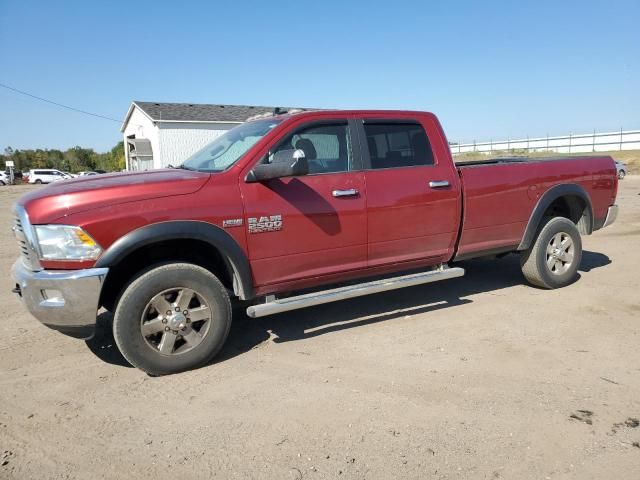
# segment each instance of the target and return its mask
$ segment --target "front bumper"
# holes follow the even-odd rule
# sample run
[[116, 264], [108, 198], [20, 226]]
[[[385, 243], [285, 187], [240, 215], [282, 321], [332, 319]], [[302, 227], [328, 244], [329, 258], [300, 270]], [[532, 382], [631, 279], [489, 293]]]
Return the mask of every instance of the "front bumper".
[[108, 272], [108, 268], [94, 268], [78, 270], [54, 270], [32, 271], [26, 268], [21, 258], [14, 263], [12, 270], [16, 285], [14, 291], [18, 293], [29, 312], [44, 325], [68, 335], [78, 338], [90, 338], [94, 335], [99, 298], [104, 280]]

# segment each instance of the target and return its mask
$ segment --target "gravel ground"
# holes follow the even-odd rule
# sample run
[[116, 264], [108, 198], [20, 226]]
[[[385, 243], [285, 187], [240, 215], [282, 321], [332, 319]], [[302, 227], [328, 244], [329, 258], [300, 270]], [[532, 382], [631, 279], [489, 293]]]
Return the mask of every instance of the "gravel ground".
[[44, 327], [26, 313], [12, 292], [9, 271], [18, 250], [10, 231], [12, 202], [29, 187], [0, 187], [0, 297], [6, 308], [0, 320], [0, 479], [141, 478], [389, 479], [402, 478], [636, 479], [640, 470], [640, 325], [640, 248], [640, 176], [630, 176], [620, 184], [621, 215], [615, 225], [584, 239], [585, 253], [578, 283], [558, 291], [545, 291], [524, 285], [517, 256], [464, 262], [468, 274], [462, 278], [256, 320], [237, 314], [230, 339], [219, 361], [200, 370], [154, 379], [127, 365], [116, 349], [103, 314], [97, 337], [87, 343], [67, 338]]

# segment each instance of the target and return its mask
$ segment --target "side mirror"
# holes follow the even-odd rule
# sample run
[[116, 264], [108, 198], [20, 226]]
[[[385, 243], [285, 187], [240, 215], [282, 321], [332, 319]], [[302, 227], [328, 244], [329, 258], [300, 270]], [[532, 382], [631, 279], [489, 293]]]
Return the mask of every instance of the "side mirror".
[[259, 182], [271, 179], [296, 176], [308, 175], [308, 163], [303, 150], [298, 149], [296, 150], [284, 150], [276, 152], [273, 156], [271, 163], [257, 165], [247, 174], [246, 181], [249, 183]]

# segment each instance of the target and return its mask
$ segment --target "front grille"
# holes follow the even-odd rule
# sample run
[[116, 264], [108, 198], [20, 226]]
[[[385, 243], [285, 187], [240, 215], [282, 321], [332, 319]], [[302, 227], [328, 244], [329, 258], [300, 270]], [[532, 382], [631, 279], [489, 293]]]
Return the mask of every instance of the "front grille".
[[31, 268], [32, 267], [29, 248], [24, 234], [24, 230], [22, 222], [17, 215], [14, 222], [14, 230], [23, 261], [25, 265]]
[[28, 238], [33, 238], [32, 228], [30, 224], [25, 210], [20, 207], [16, 207], [13, 229], [17, 240], [19, 249], [24, 263], [28, 268], [35, 270], [40, 268], [38, 257], [33, 245]]

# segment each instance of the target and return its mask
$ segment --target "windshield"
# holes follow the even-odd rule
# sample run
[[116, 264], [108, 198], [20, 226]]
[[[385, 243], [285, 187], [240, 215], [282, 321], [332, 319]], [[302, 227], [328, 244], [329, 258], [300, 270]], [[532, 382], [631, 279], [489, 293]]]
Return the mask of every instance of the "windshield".
[[279, 119], [270, 118], [268, 119], [250, 122], [240, 125], [226, 132], [186, 160], [181, 168], [206, 172], [218, 172], [226, 169], [236, 162], [256, 143], [282, 121]]

